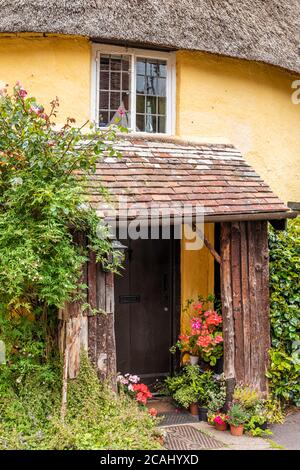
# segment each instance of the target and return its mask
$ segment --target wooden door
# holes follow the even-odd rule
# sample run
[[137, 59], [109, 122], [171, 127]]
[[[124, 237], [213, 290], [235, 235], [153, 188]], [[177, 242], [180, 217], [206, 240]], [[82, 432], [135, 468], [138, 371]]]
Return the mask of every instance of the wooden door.
[[[116, 276], [115, 280], [116, 336], [117, 360], [117, 368], [119, 372], [124, 373], [130, 372], [140, 375], [144, 381], [149, 383], [158, 378], [169, 374], [172, 367], [172, 357], [169, 350], [175, 339], [176, 327], [174, 293], [174, 277], [179, 274], [174, 264], [174, 240], [139, 240], [127, 242], [128, 249], [126, 255], [125, 269], [121, 276]], [[179, 254], [179, 244], [176, 244], [177, 249]]]

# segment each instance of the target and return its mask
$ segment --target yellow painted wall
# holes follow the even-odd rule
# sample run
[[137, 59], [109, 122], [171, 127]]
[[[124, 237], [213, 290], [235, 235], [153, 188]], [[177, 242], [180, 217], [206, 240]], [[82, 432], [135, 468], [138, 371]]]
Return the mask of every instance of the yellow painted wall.
[[[214, 258], [205, 246], [199, 250], [186, 250], [186, 244], [187, 240], [184, 237], [181, 243], [181, 304], [182, 308], [181, 321], [181, 331], [184, 332], [189, 328], [190, 311], [184, 311], [187, 299], [193, 299], [197, 300], [198, 295], [202, 295], [204, 297], [214, 293]], [[213, 244], [214, 242], [214, 224], [205, 224], [204, 232], [207, 239]]]
[[0, 87], [7, 83], [12, 86], [18, 79], [26, 89], [44, 105], [48, 103], [57, 95], [60, 100], [60, 106], [58, 122], [63, 123], [66, 117], [72, 117], [81, 123], [90, 117], [90, 77], [91, 45], [87, 39], [76, 37], [52, 36], [44, 37], [40, 35], [25, 34], [10, 36], [0, 34]]
[[300, 201], [300, 105], [293, 104], [291, 100], [291, 83], [298, 77], [276, 67], [203, 53], [179, 51], [177, 55], [177, 134], [185, 138], [207, 137], [213, 139], [220, 137], [229, 139], [244, 155], [247, 160], [279, 196], [285, 201]]

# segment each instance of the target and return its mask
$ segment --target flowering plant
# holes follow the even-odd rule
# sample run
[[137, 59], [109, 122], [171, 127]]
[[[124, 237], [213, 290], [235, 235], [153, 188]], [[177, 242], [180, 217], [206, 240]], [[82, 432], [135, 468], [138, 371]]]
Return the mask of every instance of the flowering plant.
[[222, 322], [222, 317], [215, 310], [207, 309], [209, 310], [204, 309], [202, 302], [192, 303], [193, 315], [190, 321], [189, 333], [181, 334], [177, 343], [171, 348], [171, 352], [175, 352], [177, 348], [181, 351], [186, 352], [192, 355], [199, 356], [203, 360], [210, 363], [212, 366], [216, 364], [218, 358], [222, 357], [223, 351], [223, 346], [222, 348], [223, 338], [220, 326]]
[[[119, 388], [136, 400], [140, 405], [146, 405], [149, 398], [152, 398], [152, 394], [149, 389], [147, 385], [140, 383], [140, 377], [136, 375], [132, 375], [128, 373], [124, 375], [119, 374], [117, 377], [117, 381]], [[154, 416], [153, 412], [148, 412], [153, 416]]]
[[226, 415], [222, 413], [218, 413], [220, 414], [217, 414], [213, 420], [214, 423], [220, 425], [226, 424], [229, 417]]

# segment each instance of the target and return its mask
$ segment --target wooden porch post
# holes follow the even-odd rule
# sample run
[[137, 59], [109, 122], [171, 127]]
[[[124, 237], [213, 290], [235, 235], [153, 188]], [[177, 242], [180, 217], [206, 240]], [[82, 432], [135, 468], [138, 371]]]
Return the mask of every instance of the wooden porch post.
[[266, 221], [250, 221], [246, 222], [221, 223], [221, 282], [224, 340], [224, 370], [228, 386], [228, 401], [230, 401], [234, 383], [240, 382], [252, 385], [262, 392], [267, 392], [267, 381], [265, 375], [268, 364], [268, 351], [270, 347], [269, 302], [269, 293], [268, 238]]
[[[109, 379], [114, 390], [116, 390], [116, 350], [114, 320], [114, 275], [110, 272], [104, 272], [100, 264], [96, 264], [95, 255], [91, 251], [88, 264], [88, 298], [91, 308], [88, 318], [88, 344], [89, 356], [101, 380]], [[101, 313], [94, 314], [93, 309], [98, 309]]]

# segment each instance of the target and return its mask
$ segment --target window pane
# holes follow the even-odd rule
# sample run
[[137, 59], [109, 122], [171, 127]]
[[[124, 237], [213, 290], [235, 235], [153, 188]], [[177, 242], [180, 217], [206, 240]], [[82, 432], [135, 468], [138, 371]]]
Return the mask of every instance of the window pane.
[[116, 111], [120, 105], [121, 103], [121, 96], [119, 92], [111, 92], [110, 95], [110, 109]]
[[123, 91], [122, 96], [122, 100], [121, 105], [122, 103], [126, 111], [127, 110], [129, 109], [129, 92], [125, 92], [125, 94]]
[[99, 122], [102, 127], [116, 121], [121, 125], [125, 127], [129, 127], [130, 113], [130, 56], [111, 54], [100, 54], [99, 69], [100, 74], [99, 79]]
[[166, 98], [163, 97], [159, 97], [158, 100], [158, 114], [166, 114]]
[[108, 90], [109, 88], [109, 72], [100, 72], [100, 89], [104, 90]]
[[146, 132], [166, 132], [166, 83], [167, 61], [147, 58], [138, 58], [136, 62], [136, 129], [141, 131], [142, 123], [142, 113], [144, 120], [144, 127]]
[[136, 100], [136, 112], [139, 113], [145, 113], [145, 96], [137, 95]]
[[161, 133], [165, 133], [166, 131], [166, 117], [164, 116], [159, 116], [158, 119], [158, 132]]
[[143, 59], [138, 58], [136, 64], [136, 73], [138, 74], [145, 75], [145, 60]]
[[121, 66], [122, 58], [121, 56], [111, 56], [111, 70], [116, 70], [120, 71], [121, 70]]
[[111, 72], [111, 90], [120, 90], [121, 86], [121, 77], [120, 73], [117, 73]]
[[100, 91], [99, 100], [99, 108], [102, 109], [108, 109], [109, 107], [109, 92], [104, 91]]
[[100, 68], [102, 71], [105, 70], [109, 70], [109, 55], [102, 55], [101, 53], [100, 60]]
[[125, 71], [129, 71], [130, 67], [129, 58], [128, 56], [122, 56], [122, 70]]
[[166, 79], [164, 78], [160, 78], [156, 79], [155, 87], [156, 91], [156, 94], [159, 96], [165, 97], [166, 95]]
[[157, 102], [157, 98], [155, 97], [147, 97], [146, 100], [146, 113], [149, 114], [157, 114], [157, 105], [156, 107]]
[[100, 126], [104, 126], [108, 125], [108, 113], [104, 111], [100, 110], [99, 115], [99, 120]]
[[139, 131], [144, 132], [145, 130], [145, 123], [144, 125], [145, 117], [143, 113], [143, 115], [139, 114], [137, 114], [136, 117], [136, 130]]
[[139, 93], [144, 93], [145, 91], [145, 77], [143, 76], [138, 75], [137, 77], [136, 84], [136, 92]]
[[156, 129], [157, 123], [157, 117], [152, 115], [148, 115], [147, 113], [146, 117], [145, 128], [145, 132], [151, 133], [156, 132], [157, 132], [157, 127]]
[[127, 72], [123, 72], [122, 75], [122, 90], [129, 90], [129, 74]]

